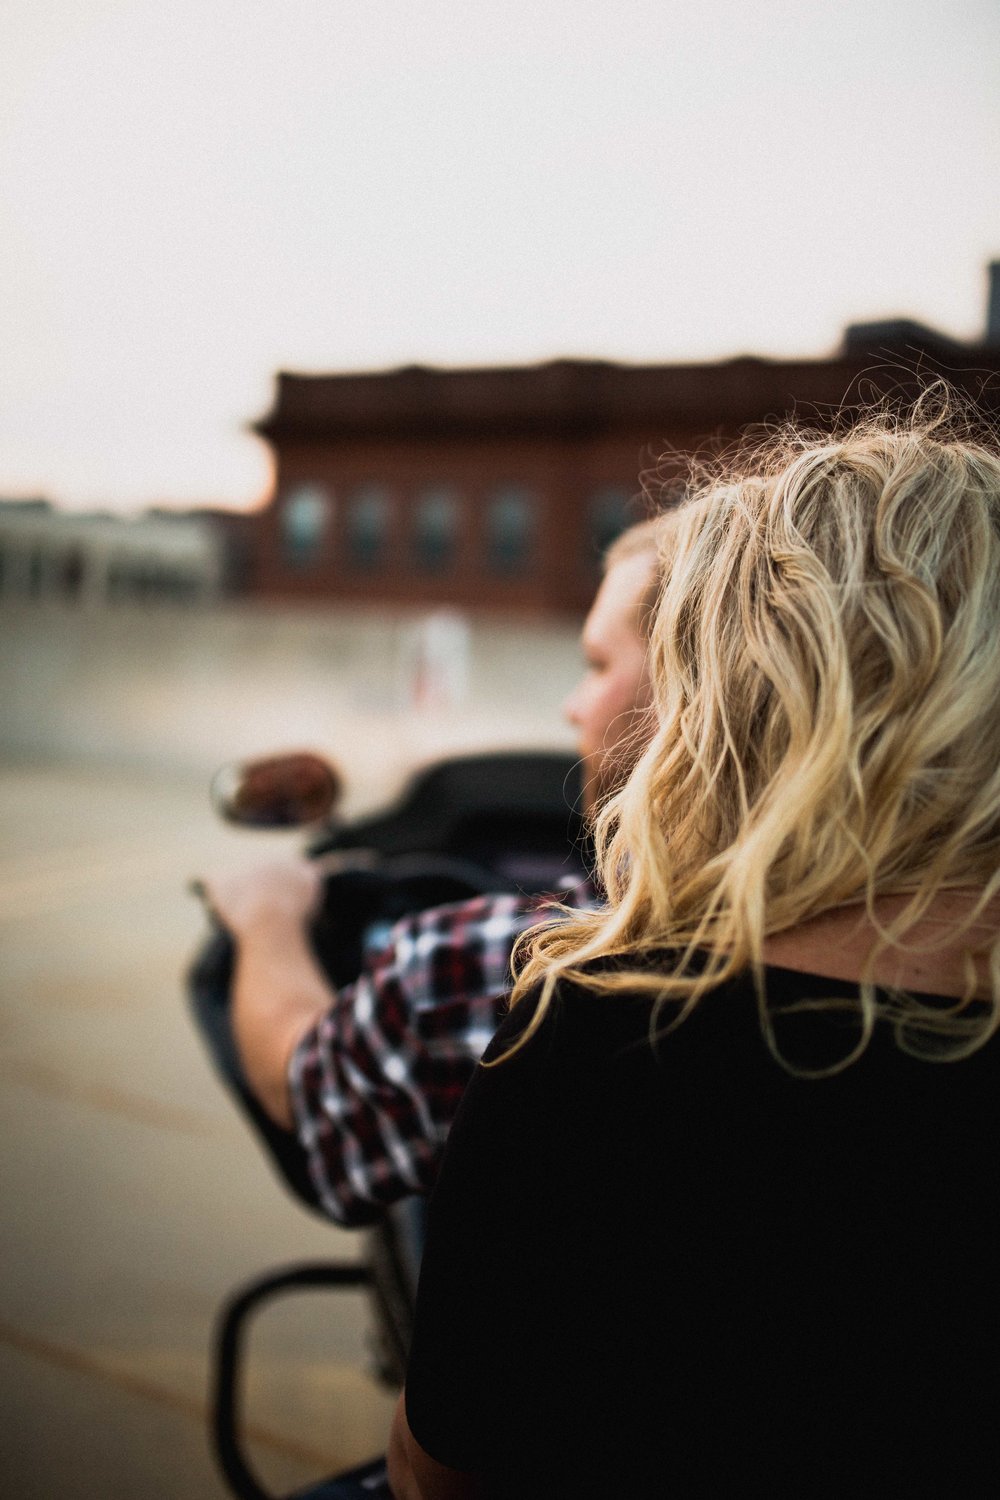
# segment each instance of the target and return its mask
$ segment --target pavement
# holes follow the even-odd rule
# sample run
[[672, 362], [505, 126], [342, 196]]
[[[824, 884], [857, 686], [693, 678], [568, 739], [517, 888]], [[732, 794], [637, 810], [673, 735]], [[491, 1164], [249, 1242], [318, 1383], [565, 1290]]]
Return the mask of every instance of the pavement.
[[[185, 887], [191, 875], [297, 847], [295, 834], [249, 834], [214, 823], [200, 775], [9, 761], [0, 764], [0, 1228], [0, 1494], [13, 1500], [219, 1500], [229, 1492], [214, 1468], [206, 1427], [210, 1334], [220, 1302], [238, 1283], [276, 1265], [301, 1259], [358, 1257], [358, 1237], [310, 1216], [285, 1194], [210, 1069], [185, 1008], [183, 969], [205, 934], [205, 918]], [[383, 1449], [394, 1398], [367, 1374], [367, 1310], [361, 1293], [311, 1293], [281, 1302], [261, 1315], [251, 1340], [246, 1408], [254, 1463], [264, 1484], [280, 1494]]]

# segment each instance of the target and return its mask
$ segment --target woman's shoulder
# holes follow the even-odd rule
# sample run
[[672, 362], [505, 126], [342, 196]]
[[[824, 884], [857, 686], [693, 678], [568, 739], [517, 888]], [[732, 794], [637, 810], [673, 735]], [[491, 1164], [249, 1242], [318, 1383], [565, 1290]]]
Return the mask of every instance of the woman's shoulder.
[[[657, 990], [629, 983], [629, 978], [675, 972], [679, 956], [658, 951], [596, 956], [569, 973], [559, 974], [549, 989], [541, 982], [508, 1010], [484, 1058], [487, 1063], [500, 1058], [531, 1057], [538, 1062], [557, 1048], [562, 1056], [568, 1048], [580, 1049], [595, 1046], [604, 1054], [617, 1039], [626, 1044], [637, 1038], [649, 1038], [650, 1018], [658, 998]], [[605, 982], [612, 976], [618, 981], [612, 987]]]
[[544, 1068], [553, 1057], [563, 1064], [568, 1057], [603, 1059], [641, 1044], [662, 1063], [672, 1056], [678, 1061], [704, 1049], [721, 1049], [727, 1054], [770, 1054], [761, 1024], [761, 1001], [773, 1023], [777, 1017], [794, 1016], [795, 1021], [782, 1020], [782, 1032], [790, 1035], [835, 1032], [835, 1046], [842, 1047], [844, 1000], [857, 1004], [858, 990], [855, 981], [770, 963], [762, 971], [762, 994], [749, 966], [705, 988], [690, 1005], [690, 991], [672, 995], [667, 979], [696, 976], [708, 961], [706, 954], [685, 955], [675, 950], [630, 950], [596, 957], [557, 978], [548, 993], [540, 983], [507, 1013], [486, 1054], [485, 1061], [521, 1059], [523, 1065]]

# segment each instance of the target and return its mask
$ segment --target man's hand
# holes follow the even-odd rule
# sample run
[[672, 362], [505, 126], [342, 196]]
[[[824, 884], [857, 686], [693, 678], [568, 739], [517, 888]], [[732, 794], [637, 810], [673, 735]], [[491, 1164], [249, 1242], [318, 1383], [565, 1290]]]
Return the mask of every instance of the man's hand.
[[303, 858], [288, 858], [249, 870], [209, 877], [201, 883], [209, 909], [237, 941], [264, 927], [290, 925], [304, 927], [317, 910], [322, 896], [323, 872], [316, 862]]
[[325, 1010], [333, 1004], [335, 996], [315, 958], [309, 942], [307, 925], [319, 906], [323, 884], [323, 869], [307, 859], [293, 859], [269, 864], [250, 871], [205, 878], [200, 884], [208, 907], [231, 934], [237, 949], [232, 999], [232, 1028], [247, 1081], [268, 1115], [281, 1127], [291, 1129], [294, 1123], [287, 1081], [289, 1063], [297, 1044]]

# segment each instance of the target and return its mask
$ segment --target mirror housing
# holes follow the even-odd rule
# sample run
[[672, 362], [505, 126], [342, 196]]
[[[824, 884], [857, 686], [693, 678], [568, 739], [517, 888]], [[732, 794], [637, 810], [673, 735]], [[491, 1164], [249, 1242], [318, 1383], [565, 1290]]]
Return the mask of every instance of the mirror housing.
[[259, 829], [284, 829], [310, 826], [328, 821], [343, 792], [343, 781], [338, 769], [313, 752], [294, 752], [229, 763], [221, 768], [211, 780], [210, 795], [213, 809], [225, 821], [243, 827]]

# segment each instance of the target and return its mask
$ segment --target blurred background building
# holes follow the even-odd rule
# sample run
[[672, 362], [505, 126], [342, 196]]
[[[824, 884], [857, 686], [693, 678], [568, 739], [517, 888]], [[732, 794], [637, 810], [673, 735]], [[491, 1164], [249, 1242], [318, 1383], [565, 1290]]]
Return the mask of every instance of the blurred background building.
[[245, 586], [248, 518], [233, 513], [205, 510], [181, 513], [164, 509], [129, 517], [100, 513], [74, 514], [56, 510], [47, 500], [0, 501], [0, 598], [96, 607], [128, 603], [186, 605], [209, 602]]
[[719, 452], [747, 427], [797, 414], [817, 426], [877, 395], [904, 400], [935, 374], [943, 374], [987, 415], [1000, 415], [1000, 363], [1000, 264], [993, 266], [987, 330], [981, 343], [969, 346], [907, 319], [850, 326], [835, 357], [811, 361], [769, 361], [747, 358], [712, 364], [634, 366], [564, 359], [532, 367], [439, 370], [415, 366], [383, 373], [315, 375], [280, 373], [273, 410], [254, 427], [274, 448], [275, 491], [254, 529], [248, 582], [252, 591], [266, 598], [386, 602], [410, 606], [449, 604], [467, 609], [580, 614], [592, 597], [602, 552], [617, 533], [648, 510], [640, 479], [665, 453], [679, 460]]
[[233, 596], [273, 603], [353, 606], [378, 604], [416, 612], [447, 608], [524, 617], [579, 617], [593, 596], [603, 551], [621, 530], [650, 511], [643, 476], [654, 491], [663, 463], [682, 477], [687, 458], [718, 455], [750, 425], [777, 423], [794, 413], [820, 428], [861, 402], [881, 396], [904, 401], [941, 374], [989, 419], [1000, 417], [1000, 260], [989, 267], [989, 300], [982, 340], [969, 344], [906, 318], [850, 325], [836, 354], [826, 359], [773, 361], [747, 357], [717, 363], [636, 365], [563, 359], [533, 366], [442, 369], [414, 366], [373, 373], [278, 373], [273, 408], [251, 427], [272, 449], [275, 480], [261, 510], [158, 510], [131, 517], [62, 514], [43, 501], [0, 502], [0, 598], [87, 604], [193, 605]]
[[1000, 420], [1000, 262], [992, 268], [989, 314], [981, 340], [967, 344], [908, 320], [851, 325], [835, 355], [825, 359], [638, 365], [572, 359], [510, 368], [404, 368], [377, 373], [279, 374], [272, 408], [253, 428], [271, 448], [274, 482], [262, 508], [252, 511], [157, 509], [133, 517], [61, 512], [43, 501], [0, 502], [0, 752], [186, 770], [202, 775], [225, 759], [299, 745], [327, 748], [340, 759], [357, 805], [374, 806], [415, 764], [440, 754], [501, 745], [570, 745], [559, 709], [579, 670], [578, 626], [595, 590], [602, 550], [629, 522], [647, 513], [664, 472], [682, 482], [688, 457], [718, 454], [750, 426], [797, 414], [815, 427], [880, 394], [904, 403], [940, 373], [990, 421]]

